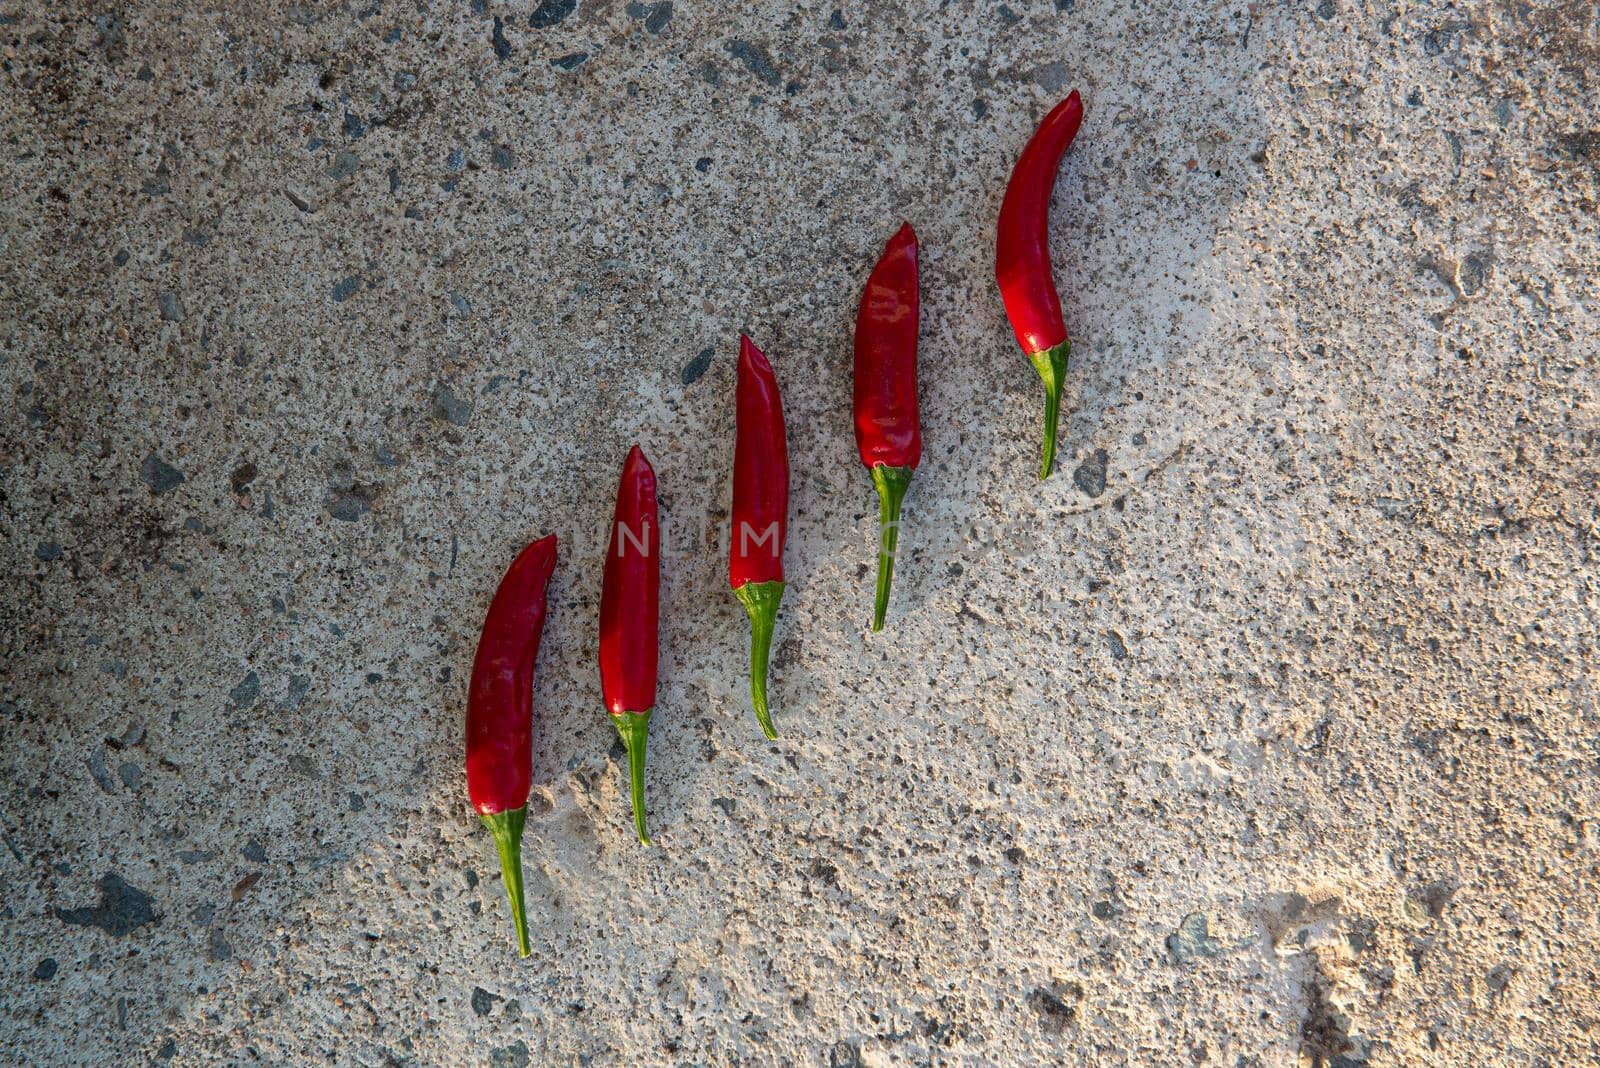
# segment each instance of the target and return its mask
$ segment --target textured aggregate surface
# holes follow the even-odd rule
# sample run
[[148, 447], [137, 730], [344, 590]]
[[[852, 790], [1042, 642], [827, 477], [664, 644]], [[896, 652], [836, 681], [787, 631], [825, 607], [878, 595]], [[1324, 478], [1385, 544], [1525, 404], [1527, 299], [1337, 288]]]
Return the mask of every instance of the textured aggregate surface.
[[[1600, 28], [1592, 2], [1155, 4], [1117, 0], [711, 4], [533, 0], [62, 4], [0, 0], [0, 549], [7, 578], [0, 621], [0, 1050], [15, 1064], [641, 1064], [1570, 1065], [1600, 1061], [1600, 680], [1600, 227]], [[460, 764], [465, 679], [487, 597], [517, 547], [551, 529], [563, 540], [536, 691], [535, 791], [525, 842], [535, 956], [517, 960], [490, 842], [465, 804]], [[922, 236], [924, 463], [909, 494], [889, 630], [869, 633], [875, 498], [855, 455], [848, 412], [854, 303], [877, 250], [903, 219]], [[594, 658], [600, 543], [621, 458], [637, 439], [658, 467], [666, 521], [660, 702], [651, 731], [652, 850], [632, 840], [617, 740], [601, 711]], [[746, 621], [724, 578], [737, 331], [769, 353], [785, 390], [794, 472], [789, 577], [772, 679], [779, 742], [764, 743], [745, 704]], [[1088, 115], [1057, 186], [1050, 240], [1075, 341], [1058, 477], [1035, 481], [1042, 391], [1011, 339], [992, 282], [992, 229], [1010, 164], [1039, 115], [1076, 85]]]

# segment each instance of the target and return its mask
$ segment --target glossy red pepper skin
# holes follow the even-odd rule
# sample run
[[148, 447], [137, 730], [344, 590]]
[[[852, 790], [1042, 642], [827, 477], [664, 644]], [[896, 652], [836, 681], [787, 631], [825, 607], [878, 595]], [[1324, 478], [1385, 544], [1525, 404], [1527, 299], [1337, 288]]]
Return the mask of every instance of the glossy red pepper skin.
[[621, 475], [605, 562], [600, 610], [599, 659], [603, 700], [628, 750], [632, 806], [640, 843], [650, 844], [645, 823], [644, 771], [648, 724], [657, 696], [660, 539], [655, 472], [637, 444], [629, 451]]
[[878, 578], [874, 608], [873, 631], [882, 630], [891, 585], [903, 496], [922, 455], [917, 379], [917, 349], [920, 315], [919, 248], [914, 230], [907, 222], [889, 241], [865, 286], [857, 317], [854, 353], [854, 418], [858, 453], [872, 476], [880, 498], [880, 545]]
[[1004, 306], [1017, 340], [1045, 383], [1047, 398], [1044, 456], [1040, 478], [1045, 478], [1053, 471], [1060, 395], [1067, 369], [1070, 343], [1053, 277], [1048, 245], [1048, 223], [1050, 199], [1061, 159], [1080, 128], [1085, 109], [1076, 89], [1043, 119], [1016, 163], [1002, 203], [996, 236], [996, 275]]
[[753, 708], [766, 738], [777, 738], [767, 702], [767, 669], [776, 616], [784, 589], [783, 552], [787, 536], [789, 474], [784, 420], [779, 386], [769, 361], [747, 336], [741, 335], [736, 388], [736, 426], [729, 570], [730, 584], [752, 623], [751, 669], [751, 695]]
[[919, 249], [915, 232], [907, 222], [892, 236], [866, 284], [858, 311], [854, 345], [854, 418], [859, 457], [869, 469], [878, 465], [915, 469], [922, 458], [917, 379], [917, 346], [920, 314]]
[[466, 773], [469, 799], [496, 840], [506, 889], [510, 898], [520, 954], [526, 957], [531, 951], [526, 924], [520, 845], [531, 781], [532, 685], [538, 650], [546, 617], [546, 589], [557, 559], [557, 540], [553, 534], [526, 546], [508, 568], [489, 606], [477, 648], [469, 690], [466, 723]]

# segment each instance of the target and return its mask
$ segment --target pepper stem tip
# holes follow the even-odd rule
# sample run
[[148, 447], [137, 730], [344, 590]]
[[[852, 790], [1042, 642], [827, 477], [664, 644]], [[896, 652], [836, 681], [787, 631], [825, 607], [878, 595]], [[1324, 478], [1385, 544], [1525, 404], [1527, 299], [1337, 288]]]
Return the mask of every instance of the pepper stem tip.
[[646, 830], [645, 809], [645, 787], [644, 778], [648, 729], [651, 709], [640, 713], [625, 712], [612, 715], [612, 719], [627, 750], [628, 758], [631, 800], [635, 826], [640, 843], [648, 847], [652, 843]]
[[912, 467], [897, 467], [878, 463], [871, 468], [871, 474], [880, 499], [880, 534], [879, 563], [874, 607], [873, 632], [882, 631], [892, 582], [899, 529], [899, 520], [902, 502], [914, 471]]
[[525, 822], [526, 806], [491, 814], [480, 813], [481, 820], [494, 837], [500, 861], [503, 880], [511, 905], [519, 953], [520, 957], [529, 957], [531, 950], [525, 911], [525, 892], [520, 856], [520, 841]]
[[1054, 472], [1060, 399], [1066, 376], [1071, 343], [1069, 339], [1051, 348], [1030, 354], [1030, 359], [1044, 383], [1046, 392], [1043, 459], [1039, 479], [1044, 480]]
[[777, 738], [768, 707], [767, 690], [768, 661], [776, 617], [785, 586], [782, 580], [763, 582], [748, 582], [734, 590], [735, 595], [744, 607], [750, 619], [752, 628], [750, 693], [753, 709], [765, 736], [771, 741]]

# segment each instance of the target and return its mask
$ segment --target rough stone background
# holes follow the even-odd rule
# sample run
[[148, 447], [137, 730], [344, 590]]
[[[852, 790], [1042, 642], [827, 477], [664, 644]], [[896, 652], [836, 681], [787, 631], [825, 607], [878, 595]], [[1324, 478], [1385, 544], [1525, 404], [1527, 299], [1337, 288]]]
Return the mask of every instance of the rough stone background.
[[[1600, 599], [1599, 15], [1587, 0], [1471, 4], [1042, 2], [705, 4], [535, 0], [66, 4], [0, 0], [0, 518], [6, 580], [0, 672], [0, 1043], [8, 1063], [695, 1064], [1561, 1065], [1596, 1062]], [[554, 528], [564, 541], [537, 683], [536, 794], [525, 843], [536, 956], [516, 959], [491, 844], [463, 801], [459, 726], [477, 626], [500, 571], [521, 543]], [[875, 502], [849, 431], [851, 322], [865, 272], [902, 218], [923, 238], [925, 463], [911, 491], [890, 630], [868, 632]], [[622, 455], [638, 439], [657, 464], [668, 517], [661, 696], [650, 748], [654, 850], [636, 846], [594, 666], [600, 541]], [[765, 346], [785, 387], [795, 477], [789, 578], [773, 682], [781, 741], [764, 745], [744, 704], [746, 623], [723, 577], [737, 331]], [[1059, 181], [1050, 240], [1076, 339], [1060, 476], [1035, 482], [1042, 393], [1009, 336], [991, 277], [991, 234], [1009, 165], [1038, 117], [1074, 85], [1089, 113]]]

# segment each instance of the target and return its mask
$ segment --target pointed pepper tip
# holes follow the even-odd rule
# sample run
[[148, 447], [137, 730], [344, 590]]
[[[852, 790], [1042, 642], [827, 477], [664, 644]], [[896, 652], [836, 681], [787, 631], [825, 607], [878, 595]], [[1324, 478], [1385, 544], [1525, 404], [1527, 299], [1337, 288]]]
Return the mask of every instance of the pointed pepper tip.
[[639, 444], [635, 443], [630, 449], [624, 462], [624, 472], [641, 469], [650, 472], [653, 476], [653, 468]]
[[763, 351], [746, 335], [741, 333], [740, 338], [739, 366], [742, 371], [746, 369], [757, 372], [770, 372], [770, 365]]

